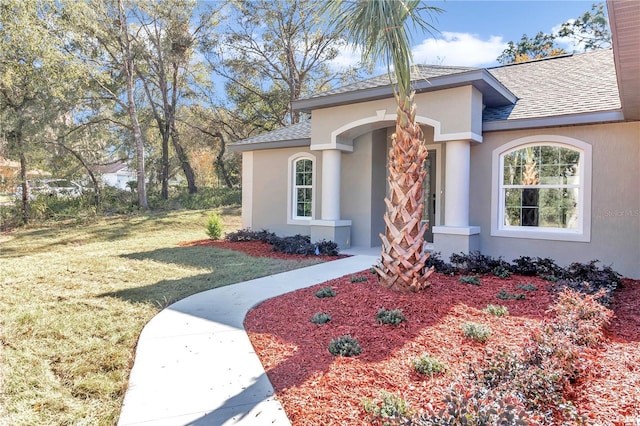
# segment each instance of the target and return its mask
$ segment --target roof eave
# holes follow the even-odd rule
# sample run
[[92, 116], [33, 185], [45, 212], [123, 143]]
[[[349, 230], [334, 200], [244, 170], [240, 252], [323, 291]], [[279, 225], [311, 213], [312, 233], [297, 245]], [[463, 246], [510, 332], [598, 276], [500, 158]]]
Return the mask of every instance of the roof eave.
[[621, 109], [615, 110], [564, 115], [558, 116], [534, 118], [488, 121], [483, 123], [483, 132], [500, 131], [530, 129], [534, 128], [557, 127], [577, 125], [600, 124], [614, 122], [620, 122], [626, 120]]
[[230, 144], [226, 147], [230, 152], [242, 152], [260, 150], [269, 149], [284, 148], [301, 147], [310, 146], [311, 141], [310, 138], [304, 138], [300, 139], [279, 141], [257, 142], [250, 143]]
[[626, 120], [640, 120], [640, 61], [637, 56], [640, 51], [640, 28], [637, 23], [640, 22], [640, 2], [633, 0], [607, 0], [607, 7], [611, 29], [615, 68], [622, 109]]
[[[485, 98], [485, 104], [493, 106], [512, 104], [517, 101], [517, 97], [503, 85], [489, 72], [485, 69], [477, 69], [464, 72], [415, 81], [412, 86], [416, 93], [420, 93], [470, 85], [472, 85], [482, 92]], [[294, 101], [292, 105], [295, 111], [310, 112], [314, 109], [326, 108], [393, 97], [393, 93], [391, 85], [376, 87], [331, 95], [308, 98]]]

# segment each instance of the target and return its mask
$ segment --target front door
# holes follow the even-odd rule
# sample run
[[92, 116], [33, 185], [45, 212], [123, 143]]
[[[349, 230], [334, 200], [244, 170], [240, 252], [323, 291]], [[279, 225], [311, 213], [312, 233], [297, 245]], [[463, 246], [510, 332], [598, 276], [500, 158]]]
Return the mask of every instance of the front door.
[[428, 156], [425, 162], [426, 176], [425, 174], [424, 191], [425, 191], [423, 216], [422, 220], [426, 223], [427, 227], [425, 234], [425, 240], [429, 243], [433, 243], [433, 235], [432, 228], [435, 224], [436, 210], [436, 150], [428, 150]]

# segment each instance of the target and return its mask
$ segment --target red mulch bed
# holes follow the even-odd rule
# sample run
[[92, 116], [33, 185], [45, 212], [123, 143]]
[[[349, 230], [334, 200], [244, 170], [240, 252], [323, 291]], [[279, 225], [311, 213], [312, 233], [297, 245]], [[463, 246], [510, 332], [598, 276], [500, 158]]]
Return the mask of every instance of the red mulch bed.
[[[253, 345], [293, 425], [351, 425], [368, 423], [362, 402], [363, 398], [379, 398], [381, 389], [401, 396], [415, 409], [420, 410], [428, 406], [439, 407], [452, 378], [466, 371], [468, 362], [482, 359], [485, 352], [502, 348], [518, 352], [532, 329], [539, 325], [553, 299], [549, 282], [537, 278], [513, 276], [506, 280], [484, 275], [480, 286], [462, 284], [454, 277], [435, 274], [431, 276], [431, 287], [417, 294], [399, 294], [383, 289], [367, 270], [353, 275], [369, 277], [367, 282], [351, 283], [348, 276], [268, 300], [247, 314], [245, 325]], [[616, 293], [616, 300], [612, 307], [616, 316], [607, 330], [607, 340], [592, 357], [594, 364], [589, 376], [576, 383], [568, 393], [580, 412], [589, 416], [594, 425], [637, 425], [640, 420], [640, 280], [625, 280], [623, 288]], [[428, 352], [448, 365], [448, 374], [430, 378], [417, 375], [411, 367], [411, 359]], [[335, 357], [327, 351], [330, 340], [348, 333], [358, 340], [363, 349], [362, 355], [350, 358]], [[466, 321], [480, 322], [490, 326], [493, 334], [485, 345], [464, 338], [459, 325]], [[376, 324], [375, 317], [380, 308], [402, 310], [408, 321], [397, 326]], [[509, 316], [498, 318], [481, 311], [488, 304], [505, 305], [509, 310]], [[502, 288], [512, 293], [526, 293], [526, 300], [500, 300], [495, 296]], [[316, 325], [309, 320], [316, 312], [330, 313], [332, 319], [328, 324]], [[313, 295], [318, 289], [329, 286], [336, 290], [337, 297], [319, 299]], [[525, 292], [516, 286], [525, 283], [533, 283], [539, 290]], [[238, 249], [234, 242], [229, 248]]]

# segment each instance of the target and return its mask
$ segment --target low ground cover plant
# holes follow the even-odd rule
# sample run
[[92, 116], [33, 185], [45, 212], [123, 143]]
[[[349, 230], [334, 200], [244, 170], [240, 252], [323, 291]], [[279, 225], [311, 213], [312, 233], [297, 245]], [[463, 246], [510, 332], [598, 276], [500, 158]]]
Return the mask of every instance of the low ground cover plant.
[[491, 331], [490, 327], [486, 325], [473, 322], [464, 322], [461, 326], [464, 336], [470, 339], [483, 343], [487, 341], [491, 335]]
[[436, 358], [427, 353], [412, 359], [412, 365], [415, 371], [420, 374], [434, 376], [432, 375], [438, 374], [445, 373], [447, 366]]
[[336, 339], [332, 339], [328, 348], [329, 351], [332, 355], [346, 357], [350, 357], [360, 355], [362, 351], [361, 347], [357, 340], [350, 335], [344, 335]]
[[471, 275], [469, 276], [461, 276], [458, 280], [459, 282], [467, 284], [476, 285], [480, 285], [480, 277], [476, 275]]
[[383, 308], [378, 311], [376, 318], [376, 322], [379, 324], [386, 324], [397, 325], [403, 322], [406, 322], [407, 320], [400, 309], [388, 310]]
[[326, 323], [330, 321], [332, 317], [328, 314], [323, 312], [319, 312], [314, 314], [310, 321], [313, 323], [321, 325]]
[[287, 254], [296, 254], [308, 256], [313, 255], [337, 256], [339, 253], [339, 248], [335, 242], [323, 240], [312, 243], [309, 236], [298, 235], [281, 237], [277, 236], [273, 233], [263, 230], [257, 231], [249, 229], [244, 229], [227, 234], [224, 239], [232, 242], [245, 241], [260, 241], [272, 245], [272, 251], [281, 252]]
[[366, 399], [362, 402], [366, 412], [372, 416], [369, 419], [372, 425], [389, 426], [400, 424], [401, 420], [411, 416], [413, 412], [408, 403], [400, 396], [398, 396], [382, 390], [380, 399]]
[[336, 296], [336, 292], [333, 288], [329, 287], [324, 287], [316, 292], [315, 295], [317, 298], [321, 298], [332, 297]]
[[500, 317], [509, 315], [508, 309], [506, 306], [489, 304], [483, 311], [489, 314], [493, 315], [497, 317]]

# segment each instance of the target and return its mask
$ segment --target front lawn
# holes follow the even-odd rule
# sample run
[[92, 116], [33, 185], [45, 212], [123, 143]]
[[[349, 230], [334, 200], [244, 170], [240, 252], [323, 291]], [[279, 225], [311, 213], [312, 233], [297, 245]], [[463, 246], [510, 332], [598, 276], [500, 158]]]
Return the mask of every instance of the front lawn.
[[[206, 238], [205, 223], [211, 210], [99, 218], [94, 223], [21, 230], [0, 234], [0, 424], [23, 425], [112, 425], [117, 422], [139, 334], [146, 323], [161, 309], [171, 303], [197, 292], [316, 263], [319, 259], [289, 260], [250, 257], [241, 253], [213, 247], [178, 244]], [[240, 228], [239, 208], [217, 210], [225, 222], [225, 232]]]

